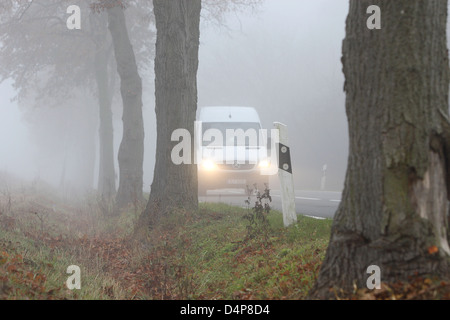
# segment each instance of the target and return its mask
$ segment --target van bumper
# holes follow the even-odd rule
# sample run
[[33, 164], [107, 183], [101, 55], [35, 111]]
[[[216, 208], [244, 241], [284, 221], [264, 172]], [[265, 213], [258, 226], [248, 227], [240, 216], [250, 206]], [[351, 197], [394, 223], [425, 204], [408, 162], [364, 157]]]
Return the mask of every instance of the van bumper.
[[199, 195], [206, 195], [206, 190], [233, 189], [243, 189], [245, 195], [246, 194], [247, 186], [251, 189], [255, 188], [254, 184], [256, 184], [257, 189], [262, 190], [269, 186], [269, 176], [261, 174], [259, 169], [257, 170], [238, 172], [240, 171], [209, 171], [198, 169], [198, 177]]

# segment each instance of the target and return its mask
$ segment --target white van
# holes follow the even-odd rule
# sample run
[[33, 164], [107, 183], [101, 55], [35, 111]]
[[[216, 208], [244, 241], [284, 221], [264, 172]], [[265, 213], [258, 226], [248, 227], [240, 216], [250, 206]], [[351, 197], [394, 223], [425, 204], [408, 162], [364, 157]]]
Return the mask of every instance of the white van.
[[198, 159], [198, 168], [199, 195], [206, 195], [208, 190], [214, 190], [222, 194], [230, 194], [229, 189], [240, 189], [239, 193], [246, 194], [247, 188], [254, 189], [255, 183], [258, 190], [263, 191], [269, 183], [269, 176], [263, 173], [271, 166], [267, 148], [267, 136], [261, 125], [259, 115], [253, 107], [242, 107], [223, 106], [219, 107], [202, 107], [197, 118], [201, 128], [201, 133], [198, 137], [197, 145], [201, 149], [197, 151]]

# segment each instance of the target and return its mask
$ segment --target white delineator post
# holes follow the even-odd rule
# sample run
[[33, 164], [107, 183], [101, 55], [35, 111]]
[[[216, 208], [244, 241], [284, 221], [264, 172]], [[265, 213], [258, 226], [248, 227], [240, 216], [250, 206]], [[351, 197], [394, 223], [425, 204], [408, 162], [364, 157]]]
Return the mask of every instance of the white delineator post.
[[287, 130], [287, 126], [278, 122], [274, 122], [274, 127], [279, 130], [278, 157], [278, 174], [280, 183], [282, 204], [283, 218], [284, 226], [287, 227], [297, 222], [297, 216], [295, 208], [295, 194], [290, 153]]

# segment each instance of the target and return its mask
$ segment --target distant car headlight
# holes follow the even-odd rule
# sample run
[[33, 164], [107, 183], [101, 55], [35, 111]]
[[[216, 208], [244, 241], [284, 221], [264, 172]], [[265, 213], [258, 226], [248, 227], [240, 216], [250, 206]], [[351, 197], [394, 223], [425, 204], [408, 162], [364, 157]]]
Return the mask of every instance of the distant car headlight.
[[259, 167], [263, 169], [269, 168], [270, 166], [270, 161], [268, 160], [263, 160], [259, 162]]
[[216, 164], [211, 160], [203, 160], [201, 164], [203, 168], [204, 169], [208, 171], [212, 171], [216, 169]]

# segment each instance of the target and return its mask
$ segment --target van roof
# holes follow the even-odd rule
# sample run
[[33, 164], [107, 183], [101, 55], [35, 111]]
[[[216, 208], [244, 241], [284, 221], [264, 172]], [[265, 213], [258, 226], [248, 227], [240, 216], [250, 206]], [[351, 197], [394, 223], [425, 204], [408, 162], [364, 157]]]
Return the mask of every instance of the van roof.
[[208, 106], [200, 109], [198, 120], [205, 122], [253, 122], [260, 123], [260, 119], [258, 114], [255, 108], [251, 107], [237, 106]]

